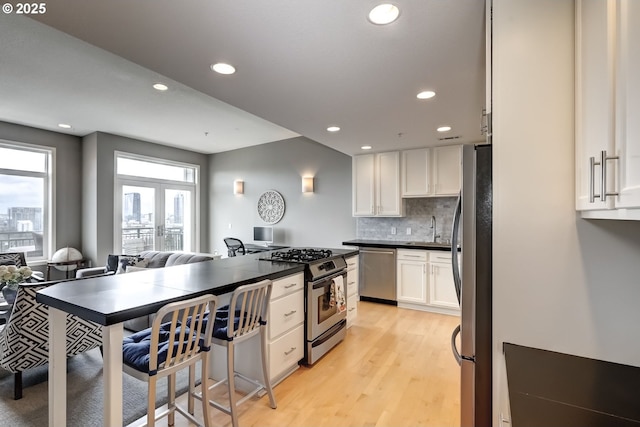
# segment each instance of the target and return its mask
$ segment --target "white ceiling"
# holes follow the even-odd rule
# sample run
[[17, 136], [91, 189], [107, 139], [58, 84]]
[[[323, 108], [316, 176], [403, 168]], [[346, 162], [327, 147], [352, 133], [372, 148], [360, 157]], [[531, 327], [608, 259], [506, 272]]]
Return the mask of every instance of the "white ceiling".
[[[11, 14], [0, 14], [0, 120], [83, 136], [97, 130], [209, 153], [213, 153], [302, 135], [347, 154], [357, 154], [364, 143], [379, 151], [452, 143], [481, 141], [481, 111], [484, 104], [484, 0], [392, 0], [402, 10], [399, 20], [385, 27], [368, 23], [367, 12], [381, 0], [209, 0], [205, 1], [145, 0], [58, 0], [46, 3], [47, 11], [33, 20]], [[237, 73], [226, 77], [212, 72], [209, 64], [222, 61], [235, 65]], [[438, 93], [432, 100], [416, 100], [417, 92], [429, 89]], [[158, 80], [170, 86], [168, 92], [158, 92], [150, 86]], [[441, 125], [451, 125], [453, 130], [442, 135], [434, 130]], [[343, 128], [338, 134], [325, 131], [330, 124]], [[63, 121], [74, 127], [66, 132], [56, 126]]]

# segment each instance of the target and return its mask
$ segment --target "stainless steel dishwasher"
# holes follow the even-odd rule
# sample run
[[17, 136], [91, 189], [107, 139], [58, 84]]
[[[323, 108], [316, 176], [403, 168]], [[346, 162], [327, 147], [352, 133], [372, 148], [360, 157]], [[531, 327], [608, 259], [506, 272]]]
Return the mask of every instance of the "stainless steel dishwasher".
[[382, 248], [360, 247], [359, 254], [360, 268], [359, 266], [360, 299], [364, 301], [368, 301], [397, 304], [396, 295], [396, 249]]

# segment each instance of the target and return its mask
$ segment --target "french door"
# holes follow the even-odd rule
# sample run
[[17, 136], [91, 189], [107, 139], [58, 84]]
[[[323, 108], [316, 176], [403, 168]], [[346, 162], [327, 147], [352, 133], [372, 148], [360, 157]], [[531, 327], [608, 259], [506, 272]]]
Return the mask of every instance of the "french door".
[[153, 250], [166, 251], [195, 251], [195, 203], [193, 187], [174, 184], [155, 183], [136, 180], [120, 180], [119, 191], [120, 208], [116, 242], [120, 242], [120, 254], [137, 254], [143, 251]]

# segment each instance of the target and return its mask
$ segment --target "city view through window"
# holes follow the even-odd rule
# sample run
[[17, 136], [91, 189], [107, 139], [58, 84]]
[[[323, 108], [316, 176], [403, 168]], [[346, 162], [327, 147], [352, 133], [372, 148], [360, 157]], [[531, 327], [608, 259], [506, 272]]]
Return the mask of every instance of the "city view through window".
[[46, 258], [47, 254], [43, 244], [45, 235], [47, 231], [46, 220], [48, 201], [47, 202], [48, 170], [50, 152], [42, 151], [33, 151], [5, 145], [0, 145], [0, 252], [25, 252], [28, 258]]
[[118, 175], [121, 181], [119, 185], [122, 196], [121, 207], [121, 227], [120, 231], [123, 254], [135, 254], [149, 250], [182, 251], [194, 250], [193, 244], [194, 200], [193, 196], [196, 186], [196, 168], [191, 166], [160, 163], [125, 157], [119, 157], [117, 163]]

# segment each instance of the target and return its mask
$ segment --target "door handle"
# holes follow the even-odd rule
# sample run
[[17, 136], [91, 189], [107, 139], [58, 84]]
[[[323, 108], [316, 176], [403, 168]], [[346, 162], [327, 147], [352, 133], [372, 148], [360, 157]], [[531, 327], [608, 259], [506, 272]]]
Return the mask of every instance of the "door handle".
[[458, 363], [460, 366], [463, 359], [460, 353], [457, 348], [456, 343], [456, 339], [459, 334], [461, 330], [461, 325], [458, 325], [454, 330], [451, 337], [451, 345], [452, 351], [457, 363]]
[[461, 285], [460, 268], [457, 253], [457, 247], [456, 247], [459, 235], [459, 230], [461, 215], [462, 193], [460, 193], [454, 214], [452, 229], [451, 250], [452, 255], [451, 259], [452, 265], [454, 283], [458, 301], [461, 302]]

